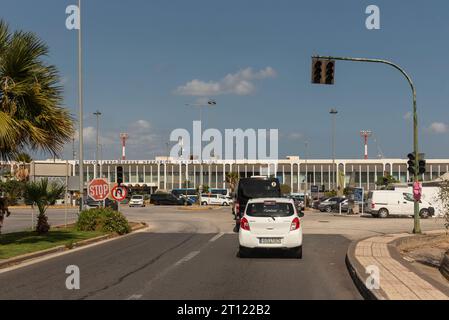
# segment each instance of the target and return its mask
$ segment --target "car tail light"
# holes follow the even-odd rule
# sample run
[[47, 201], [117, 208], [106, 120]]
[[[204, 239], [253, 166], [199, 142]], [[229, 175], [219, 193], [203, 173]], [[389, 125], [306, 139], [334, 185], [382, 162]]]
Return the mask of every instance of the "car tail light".
[[246, 218], [242, 218], [240, 222], [240, 226], [243, 230], [250, 231], [250, 228], [248, 220]]
[[300, 220], [297, 216], [296, 218], [294, 218], [292, 222], [290, 231], [294, 231], [299, 229], [300, 227]]
[[371, 204], [371, 208], [374, 209], [375, 209], [376, 204], [374, 202]]

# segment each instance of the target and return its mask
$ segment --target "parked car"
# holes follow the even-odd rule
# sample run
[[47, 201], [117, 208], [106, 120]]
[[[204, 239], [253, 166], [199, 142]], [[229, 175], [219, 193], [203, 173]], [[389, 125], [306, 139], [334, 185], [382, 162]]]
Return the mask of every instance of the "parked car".
[[144, 196], [142, 195], [133, 195], [130, 200], [129, 203], [129, 207], [145, 207]]
[[318, 210], [320, 210], [322, 212], [327, 212], [329, 213], [333, 211], [337, 208], [339, 207], [340, 202], [344, 201], [345, 199], [346, 198], [338, 197], [332, 197], [330, 198], [325, 200], [321, 202], [320, 203], [318, 206]]
[[200, 201], [201, 205], [212, 205], [229, 206], [232, 202], [229, 198], [223, 195], [215, 194], [201, 194]]
[[[373, 191], [368, 194], [368, 200], [367, 211], [374, 217], [385, 218], [391, 216], [414, 216], [414, 201], [413, 194], [401, 191], [389, 190], [379, 190], [377, 191]], [[435, 214], [435, 210], [431, 203], [421, 199], [420, 204], [420, 214], [421, 218], [427, 218], [432, 216]]]
[[294, 201], [296, 208], [300, 211], [304, 210], [305, 208], [304, 197], [293, 195], [289, 195], [285, 197]]
[[259, 198], [282, 198], [279, 180], [275, 178], [259, 177], [253, 177], [251, 178], [244, 178], [240, 179], [237, 185], [233, 206], [233, 212], [235, 216], [236, 223], [236, 227], [239, 228], [240, 224], [240, 220], [244, 213], [247, 204], [249, 200]]
[[312, 203], [312, 208], [313, 208], [317, 210], [319, 209], [319, 207], [320, 203], [328, 199], [328, 197], [320, 197], [322, 198], [315, 199]]
[[182, 197], [179, 198], [174, 195], [171, 193], [156, 193], [151, 195], [150, 199], [150, 203], [156, 205], [192, 205], [192, 201], [186, 198]]
[[296, 258], [302, 259], [302, 243], [303, 239], [301, 219], [303, 217], [303, 213], [297, 211], [293, 199], [279, 198], [261, 198], [257, 199], [252, 199], [248, 201], [244, 214], [240, 222], [239, 239], [239, 257], [243, 258], [248, 256], [251, 250], [258, 249], [278, 249], [291, 250], [294, 254]]
[[112, 207], [115, 202], [116, 201], [111, 200], [107, 198], [104, 202], [103, 204], [103, 201], [96, 201], [89, 197], [88, 196], [84, 202], [84, 208], [89, 209], [99, 208], [103, 206], [103, 205], [106, 207]]

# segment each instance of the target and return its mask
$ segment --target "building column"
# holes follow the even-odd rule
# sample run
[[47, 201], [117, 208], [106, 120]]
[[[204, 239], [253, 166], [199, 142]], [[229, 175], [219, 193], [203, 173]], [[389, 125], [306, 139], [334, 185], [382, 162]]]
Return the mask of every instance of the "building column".
[[343, 187], [346, 188], [346, 165], [344, 162], [343, 167]]
[[370, 167], [371, 166], [367, 165], [367, 189], [369, 192], [370, 188]]
[[111, 182], [110, 167], [110, 165], [108, 165], [107, 168], [107, 174], [108, 174], [107, 178], [109, 182]]
[[128, 179], [128, 183], [132, 183], [132, 168], [130, 164], [128, 167], [129, 175]]
[[219, 165], [215, 164], [215, 188], [218, 188], [218, 166]]
[[161, 189], [160, 178], [160, 168], [161, 164], [159, 162], [157, 165], [157, 183], [158, 187], [156, 188]]
[[298, 169], [297, 174], [297, 180], [298, 192], [302, 191], [301, 190], [300, 179], [300, 164], [298, 161], [297, 166]]
[[137, 164], [136, 166], [136, 183], [140, 184], [138, 183], [140, 183], [139, 176], [139, 169]]
[[321, 173], [320, 186], [321, 184], [320, 189], [321, 187], [324, 183], [324, 174], [323, 165], [321, 165], [321, 169], [320, 169], [321, 171]]
[[174, 166], [175, 165], [171, 164], [171, 188], [174, 188]]
[[430, 181], [434, 180], [433, 179], [433, 165], [430, 165]]
[[329, 190], [331, 190], [331, 175], [332, 175], [331, 171], [331, 167], [332, 166], [328, 165], [328, 180]]
[[225, 183], [226, 179], [226, 163], [224, 163], [223, 166], [223, 188], [226, 188], [226, 181]]
[[375, 165], [375, 190], [377, 190], [377, 186], [378, 176], [377, 169], [377, 165]]
[[182, 163], [180, 163], [179, 166], [179, 188], [182, 188]]
[[317, 166], [313, 165], [313, 184], [316, 185], [316, 167]]
[[359, 188], [362, 188], [362, 167], [363, 166], [359, 165]]
[[146, 184], [146, 166], [144, 163], [143, 168], [143, 183]]
[[115, 175], [115, 181], [113, 182], [117, 183], [117, 167], [116, 165], [114, 169]]
[[193, 185], [196, 190], [196, 167], [197, 166], [193, 165]]

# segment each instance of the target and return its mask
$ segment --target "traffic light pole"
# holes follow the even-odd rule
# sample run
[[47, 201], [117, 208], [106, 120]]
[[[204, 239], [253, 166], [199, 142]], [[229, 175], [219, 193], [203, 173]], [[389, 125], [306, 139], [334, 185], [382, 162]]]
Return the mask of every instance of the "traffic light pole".
[[[318, 56], [317, 56], [313, 56], [312, 58], [315, 58], [327, 60], [353, 61], [358, 62], [365, 62], [386, 64], [393, 67], [402, 73], [407, 80], [411, 88], [413, 97], [413, 123], [414, 149], [415, 159], [419, 159], [418, 132], [418, 120], [417, 111], [416, 94], [416, 90], [413, 82], [410, 77], [401, 67], [396, 64], [386, 60], [380, 59], [355, 58], [347, 57]], [[420, 219], [419, 212], [419, 203], [415, 198], [414, 207], [414, 228], [413, 233], [417, 234], [421, 233]], [[414, 182], [419, 182], [419, 161], [417, 160], [415, 164]]]

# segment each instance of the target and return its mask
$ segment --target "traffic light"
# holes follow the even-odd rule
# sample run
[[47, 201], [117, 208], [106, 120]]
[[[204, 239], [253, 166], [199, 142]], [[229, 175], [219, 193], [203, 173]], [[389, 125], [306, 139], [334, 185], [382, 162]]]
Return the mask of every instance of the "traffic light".
[[321, 84], [322, 72], [323, 63], [321, 60], [313, 59], [312, 66], [312, 83], [317, 84]]
[[122, 166], [118, 166], [117, 169], [117, 184], [120, 186], [123, 182], [123, 168]]
[[419, 162], [419, 175], [422, 175], [426, 173], [426, 161], [424, 159], [420, 159]]
[[334, 76], [335, 62], [333, 61], [328, 61], [326, 66], [326, 70], [325, 83], [329, 85], [334, 84]]
[[409, 161], [407, 162], [408, 166], [408, 170], [410, 174], [414, 175], [415, 174], [416, 162], [416, 158], [414, 153], [409, 153], [408, 156]]
[[312, 84], [323, 84], [332, 85], [334, 84], [335, 68], [335, 60], [328, 60], [316, 58], [312, 58]]

